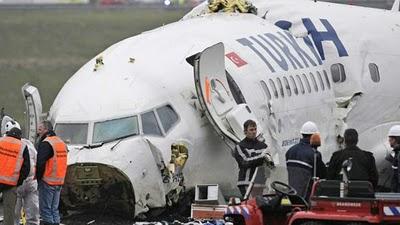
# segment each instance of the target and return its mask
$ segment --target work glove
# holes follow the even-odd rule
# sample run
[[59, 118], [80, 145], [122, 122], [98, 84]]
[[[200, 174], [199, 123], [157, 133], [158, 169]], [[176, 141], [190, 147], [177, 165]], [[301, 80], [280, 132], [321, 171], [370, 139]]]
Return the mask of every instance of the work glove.
[[268, 153], [267, 152], [264, 156], [266, 166], [271, 169], [274, 169], [275, 167], [274, 161], [273, 160], [270, 154]]

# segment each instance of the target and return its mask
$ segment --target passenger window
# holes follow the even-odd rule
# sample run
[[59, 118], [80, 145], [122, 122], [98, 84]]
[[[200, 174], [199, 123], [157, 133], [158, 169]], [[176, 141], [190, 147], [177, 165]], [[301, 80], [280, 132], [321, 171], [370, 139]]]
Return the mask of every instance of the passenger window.
[[314, 88], [317, 93], [318, 91], [318, 86], [316, 82], [316, 80], [313, 74], [311, 72], [310, 75]]
[[157, 135], [161, 136], [162, 134], [159, 126], [157, 120], [153, 111], [151, 111], [141, 115], [142, 124], [143, 132], [144, 134], [148, 134]]
[[325, 80], [327, 84], [328, 89], [331, 89], [331, 87], [330, 83], [329, 78], [326, 71], [324, 69], [323, 71], [323, 75], [324, 73]]
[[226, 71], [226, 75], [229, 87], [234, 99], [236, 100], [234, 101], [238, 104], [246, 103], [246, 101], [239, 87], [230, 74]]
[[303, 81], [306, 85], [306, 87], [308, 91], [308, 93], [311, 93], [311, 87], [309, 81], [306, 76], [305, 74], [302, 74]]
[[271, 98], [271, 94], [266, 83], [264, 81], [260, 81], [262, 87], [264, 92], [267, 96], [267, 99], [270, 100]]
[[166, 106], [161, 107], [156, 110], [159, 118], [164, 129], [165, 133], [167, 133], [178, 120], [179, 119], [178, 115], [170, 105], [166, 105]]
[[288, 80], [286, 77], [283, 77], [284, 85], [287, 92], [287, 94], [290, 98], [291, 94], [291, 91]]
[[290, 83], [291, 83], [295, 94], [298, 95], [298, 89], [294, 79], [293, 76], [290, 76]]
[[323, 92], [325, 90], [325, 86], [321, 75], [320, 72], [317, 71], [317, 76], [322, 89]]
[[300, 90], [303, 95], [305, 92], [305, 90], [303, 84], [299, 75], [296, 75], [296, 78], [299, 84]]
[[281, 96], [282, 97], [284, 97], [284, 92], [282, 83], [280, 79], [281, 78], [277, 78], [277, 81]]
[[271, 85], [275, 98], [278, 98], [278, 94], [277, 89], [275, 85], [275, 84], [272, 79], [269, 79], [270, 87]]
[[346, 80], [346, 76], [344, 68], [345, 67], [341, 64], [339, 63], [331, 65], [331, 69], [332, 79], [334, 83], [343, 82]]
[[378, 66], [374, 63], [369, 63], [369, 69], [371, 78], [373, 82], [378, 83], [380, 80], [380, 76]]

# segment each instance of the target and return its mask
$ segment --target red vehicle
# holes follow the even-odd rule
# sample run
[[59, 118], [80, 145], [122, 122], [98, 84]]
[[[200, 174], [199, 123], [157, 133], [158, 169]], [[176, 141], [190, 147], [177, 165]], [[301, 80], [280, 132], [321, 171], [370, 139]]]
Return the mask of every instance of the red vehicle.
[[341, 181], [323, 180], [315, 182], [313, 186], [310, 200], [310, 204], [301, 197], [297, 195], [295, 190], [288, 185], [281, 182], [273, 182], [271, 186], [276, 191], [276, 195], [271, 195], [259, 196], [236, 205], [231, 204], [225, 211], [225, 220], [232, 222], [236, 225], [356, 225], [379, 224], [400, 224], [400, 194], [388, 193], [374, 193], [372, 186], [369, 182], [359, 181], [349, 181], [345, 190], [347, 190], [346, 197], [340, 197], [340, 191]]

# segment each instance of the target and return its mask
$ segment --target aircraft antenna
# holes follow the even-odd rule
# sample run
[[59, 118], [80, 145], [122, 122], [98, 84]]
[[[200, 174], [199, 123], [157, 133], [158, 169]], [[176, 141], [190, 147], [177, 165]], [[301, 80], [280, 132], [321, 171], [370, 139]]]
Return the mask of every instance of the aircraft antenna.
[[268, 9], [262, 17], [262, 19], [266, 19], [266, 16], [269, 11]]

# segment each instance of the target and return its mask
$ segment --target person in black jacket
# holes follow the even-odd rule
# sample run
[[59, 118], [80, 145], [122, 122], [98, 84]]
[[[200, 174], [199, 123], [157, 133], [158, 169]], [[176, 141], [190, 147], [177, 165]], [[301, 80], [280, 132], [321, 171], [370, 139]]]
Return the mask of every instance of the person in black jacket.
[[53, 127], [51, 123], [47, 121], [44, 121], [39, 125], [38, 130], [38, 135], [39, 135], [35, 146], [38, 151], [37, 157], [36, 176], [36, 177], [39, 182], [42, 178], [44, 174], [46, 163], [48, 160], [54, 156], [54, 154], [53, 150], [51, 146], [48, 142], [44, 142], [44, 139], [48, 137], [49, 136], [55, 136], [55, 132], [53, 131]]
[[310, 144], [314, 151], [314, 158], [316, 158], [315, 165], [316, 163], [315, 171], [315, 175], [313, 171], [313, 176], [318, 178], [322, 179], [326, 178], [326, 166], [324, 162], [322, 160], [322, 156], [318, 149], [321, 145], [321, 138], [319, 133], [314, 133], [310, 138]]
[[400, 125], [395, 125], [390, 128], [390, 129], [388, 134], [390, 147], [391, 146], [393, 149], [393, 155], [389, 155], [385, 158], [387, 159], [392, 163], [393, 177], [392, 175], [391, 186], [391, 191], [394, 192], [400, 193], [400, 173], [398, 168], [400, 160]]
[[378, 174], [375, 162], [375, 158], [371, 152], [364, 151], [357, 147], [358, 139], [358, 132], [354, 129], [347, 129], [344, 134], [345, 148], [334, 153], [331, 158], [328, 169], [327, 179], [334, 180], [343, 180], [340, 174], [342, 167], [342, 163], [350, 158], [352, 162], [352, 168], [349, 172], [349, 180], [354, 180], [369, 181], [373, 186], [376, 189], [378, 181]]
[[[310, 144], [310, 139], [312, 135], [318, 133], [318, 129], [316, 125], [312, 121], [308, 121], [300, 128], [300, 133], [302, 134], [302, 138], [299, 143], [291, 147], [286, 153], [286, 162], [288, 173], [288, 177], [289, 185], [293, 187], [297, 192], [297, 194], [305, 198], [307, 197], [307, 192], [311, 179], [313, 175], [314, 161], [314, 150]], [[317, 174], [320, 178], [324, 178], [325, 174], [324, 172], [325, 168], [325, 165], [322, 161], [321, 154], [317, 151]]]
[[[41, 224], [46, 225], [60, 225], [60, 217], [58, 208], [59, 206], [60, 195], [62, 187], [62, 185], [51, 185], [46, 182], [45, 176], [46, 166], [49, 167], [47, 163], [49, 161], [54, 157], [54, 152], [58, 152], [58, 150], [53, 148], [51, 144], [47, 138], [56, 136], [52, 125], [50, 121], [44, 121], [39, 124], [37, 131], [39, 136], [37, 143], [38, 147], [36, 176], [38, 181], [39, 201], [39, 207], [41, 220]], [[62, 157], [61, 154], [57, 153], [56, 158]], [[58, 164], [54, 169], [60, 168]], [[57, 163], [58, 161], [54, 162]]]
[[326, 166], [322, 159], [321, 153], [318, 151], [318, 147], [322, 146], [321, 145], [321, 138], [319, 134], [320, 133], [314, 133], [310, 138], [310, 144], [314, 151], [314, 161], [315, 161], [313, 165], [313, 175], [312, 175], [314, 179], [310, 179], [310, 181], [308, 185], [307, 192], [305, 199], [308, 200], [310, 196], [315, 179], [318, 178], [322, 179], [326, 178]]
[[237, 185], [243, 197], [244, 196], [252, 178], [257, 167], [259, 167], [253, 187], [252, 196], [262, 194], [262, 192], [265, 187], [266, 177], [264, 164], [267, 160], [271, 164], [272, 162], [269, 154], [266, 152], [267, 146], [265, 143], [261, 142], [256, 138], [257, 132], [257, 126], [254, 120], [247, 120], [244, 124], [244, 132], [246, 136], [236, 147], [233, 154], [238, 164], [239, 169], [238, 180]]

